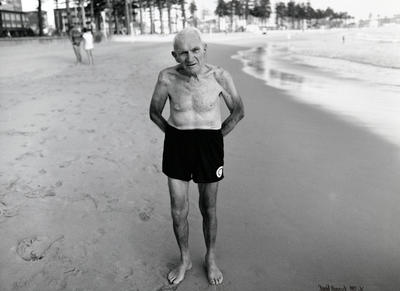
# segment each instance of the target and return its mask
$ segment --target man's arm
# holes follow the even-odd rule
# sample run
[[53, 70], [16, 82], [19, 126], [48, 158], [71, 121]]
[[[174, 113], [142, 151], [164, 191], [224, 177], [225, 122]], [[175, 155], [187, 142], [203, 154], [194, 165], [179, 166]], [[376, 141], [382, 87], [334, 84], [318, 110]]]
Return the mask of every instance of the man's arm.
[[244, 106], [241, 98], [237, 91], [232, 78], [230, 74], [226, 71], [222, 69], [219, 70], [221, 71], [216, 74], [216, 78], [219, 84], [223, 87], [224, 91], [221, 92], [223, 98], [231, 114], [223, 121], [221, 129], [223, 136], [226, 136], [236, 125], [244, 116]]
[[156, 83], [155, 87], [151, 101], [149, 110], [150, 118], [164, 133], [167, 126], [167, 122], [163, 116], [162, 117], [162, 112], [164, 108], [166, 101], [168, 97], [168, 92], [166, 72], [165, 71], [161, 71], [158, 77], [157, 83]]

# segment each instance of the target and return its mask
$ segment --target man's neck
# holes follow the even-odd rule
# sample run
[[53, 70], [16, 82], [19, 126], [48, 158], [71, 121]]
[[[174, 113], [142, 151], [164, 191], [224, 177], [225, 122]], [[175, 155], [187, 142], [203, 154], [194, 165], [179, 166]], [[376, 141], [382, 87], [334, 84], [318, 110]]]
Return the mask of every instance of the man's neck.
[[203, 66], [198, 74], [186, 71], [180, 64], [177, 69], [178, 72], [183, 75], [190, 78], [194, 78], [195, 80], [199, 80], [199, 76], [200, 77], [205, 74], [209, 71], [206, 65], [203, 65]]

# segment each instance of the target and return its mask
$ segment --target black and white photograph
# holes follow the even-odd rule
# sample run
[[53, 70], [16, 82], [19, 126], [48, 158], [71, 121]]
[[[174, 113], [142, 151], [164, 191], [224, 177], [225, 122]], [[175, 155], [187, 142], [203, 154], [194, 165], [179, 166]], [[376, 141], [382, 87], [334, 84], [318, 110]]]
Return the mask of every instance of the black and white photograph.
[[400, 291], [400, 98], [400, 2], [395, 0], [0, 0], [0, 291]]

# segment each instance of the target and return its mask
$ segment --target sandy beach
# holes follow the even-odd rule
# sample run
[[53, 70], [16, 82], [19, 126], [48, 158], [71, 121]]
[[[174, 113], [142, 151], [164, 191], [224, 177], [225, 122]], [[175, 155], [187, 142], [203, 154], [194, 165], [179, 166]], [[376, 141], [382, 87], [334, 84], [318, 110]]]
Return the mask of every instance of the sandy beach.
[[[203, 266], [205, 249], [201, 227], [201, 216], [197, 206], [198, 193], [193, 183], [190, 190], [190, 246], [194, 267], [179, 286], [170, 286], [165, 278], [169, 269], [178, 262], [178, 250], [173, 233], [166, 179], [161, 170], [163, 134], [149, 119], [148, 106], [158, 73], [163, 68], [174, 64], [170, 42], [106, 42], [96, 45], [94, 53], [95, 66], [75, 65], [72, 48], [68, 42], [0, 47], [0, 220], [0, 291], [63, 290], [84, 291], [136, 290], [143, 291], [179, 290], [183, 291], [224, 290], [229, 291], [290, 290], [297, 291], [320, 290], [319, 286], [363, 287], [365, 291], [398, 290], [400, 285], [400, 231], [396, 222], [400, 220], [400, 148], [367, 130], [315, 106], [304, 104], [282, 91], [265, 85], [263, 81], [244, 73], [241, 62], [230, 57], [250, 45], [245, 40], [235, 39], [225, 45], [210, 43], [208, 61], [229, 70], [245, 103], [246, 117], [225, 140], [225, 179], [221, 182], [218, 201], [218, 218], [219, 226], [217, 242], [219, 263], [224, 275], [224, 284], [215, 288], [208, 284]], [[257, 43], [259, 36], [251, 39], [252, 44]]]

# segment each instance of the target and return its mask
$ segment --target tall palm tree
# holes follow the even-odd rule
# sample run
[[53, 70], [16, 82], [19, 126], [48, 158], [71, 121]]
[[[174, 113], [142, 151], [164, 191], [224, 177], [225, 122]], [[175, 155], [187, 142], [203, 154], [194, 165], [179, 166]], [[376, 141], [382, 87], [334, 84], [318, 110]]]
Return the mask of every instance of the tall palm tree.
[[94, 23], [94, 0], [90, 0], [90, 8], [91, 22]]
[[245, 0], [244, 10], [246, 25], [248, 24], [249, 7], [249, 0]]
[[156, 3], [155, 4], [157, 5], [159, 12], [160, 24], [161, 34], [164, 34], [164, 28], [162, 10], [165, 4], [165, 0], [155, 0]]
[[224, 0], [218, 0], [217, 6], [215, 11], [214, 12], [218, 17], [218, 31], [221, 31], [221, 20], [220, 22], [221, 17], [222, 17], [226, 16], [228, 12], [228, 8], [226, 2], [225, 4]]
[[197, 22], [195, 14], [196, 10], [197, 12], [197, 7], [194, 1], [195, 0], [192, 0], [191, 4], [190, 2], [189, 10], [191, 14], [191, 18], [192, 16], [194, 26], [197, 27]]
[[135, 5], [133, 6], [139, 9], [139, 24], [140, 34], [144, 34], [144, 30], [143, 15], [143, 11], [145, 0], [132, 0], [135, 1], [131, 4]]
[[38, 0], [38, 22], [39, 36], [43, 36], [43, 26], [42, 9], [42, 0]]
[[310, 26], [310, 22], [315, 16], [315, 12], [310, 3], [311, 2], [307, 2], [305, 9], [305, 17], [308, 23], [307, 26]]
[[72, 22], [71, 15], [70, 11], [69, 0], [66, 0], [66, 4], [67, 18], [67, 24], [68, 26], [67, 31], [69, 32], [71, 30], [72, 26]]
[[283, 25], [283, 21], [286, 14], [286, 4], [283, 2], [278, 2], [280, 3], [276, 3], [275, 7], [276, 15], [276, 24], [278, 27]]
[[287, 6], [286, 15], [290, 18], [291, 22], [291, 26], [292, 30], [294, 27], [295, 11], [295, 2], [291, 0], [291, 1], [287, 3]]
[[235, 4], [233, 0], [231, 0], [229, 4], [230, 8], [230, 32], [233, 32], [233, 19], [235, 7]]
[[84, 5], [84, 0], [78, 0], [76, 4], [77, 4], [80, 9], [81, 13], [81, 15], [82, 25], [85, 26], [86, 22], [85, 12]]
[[149, 8], [150, 20], [150, 34], [154, 34], [155, 30], [154, 28], [153, 11], [154, 1], [152, 0], [145, 0], [146, 7]]
[[172, 5], [176, 4], [176, 0], [166, 0], [167, 13], [168, 17], [168, 25], [169, 33], [172, 33], [172, 28], [171, 13]]
[[129, 35], [131, 34], [130, 27], [130, 10], [129, 8], [130, 0], [124, 0], [125, 8], [125, 14], [124, 12], [125, 19], [125, 23], [127, 34]]
[[181, 9], [182, 16], [182, 20], [183, 28], [187, 27], [186, 26], [187, 21], [186, 17], [185, 6], [185, 0], [178, 0], [178, 4], [180, 5]]
[[303, 20], [306, 19], [306, 5], [305, 7], [304, 3], [300, 3], [302, 4], [296, 4], [295, 9], [296, 11], [295, 16], [297, 20], [298, 24], [298, 28], [302, 28], [303, 30]]

